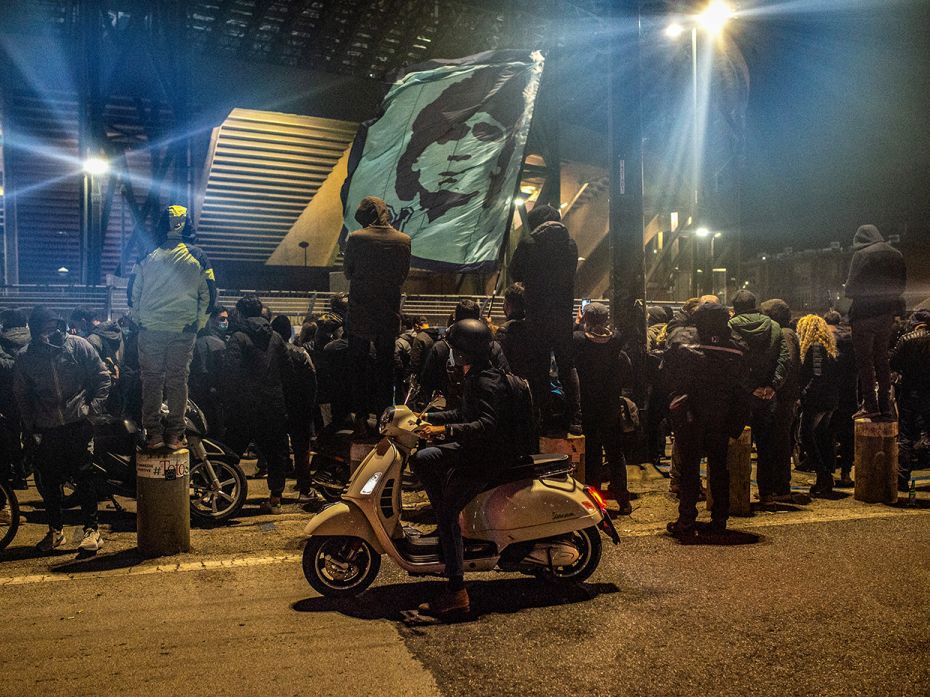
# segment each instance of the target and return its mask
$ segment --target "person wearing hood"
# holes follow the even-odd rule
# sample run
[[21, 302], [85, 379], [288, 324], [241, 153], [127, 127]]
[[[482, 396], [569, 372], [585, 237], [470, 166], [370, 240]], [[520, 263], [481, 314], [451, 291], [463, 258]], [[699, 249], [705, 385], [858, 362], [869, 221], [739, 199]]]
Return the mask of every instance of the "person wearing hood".
[[790, 497], [790, 463], [787, 469], [780, 457], [786, 446], [777, 440], [779, 436], [776, 426], [778, 407], [777, 395], [788, 377], [791, 359], [790, 349], [779, 324], [757, 310], [757, 297], [748, 290], [740, 290], [734, 295], [733, 306], [734, 315], [728, 324], [748, 348], [746, 358], [747, 370], [743, 384], [744, 391], [752, 398], [751, 428], [758, 452], [757, 475], [759, 501], [770, 504], [776, 497]]
[[542, 405], [548, 391], [548, 381], [539, 382], [540, 376], [547, 376], [551, 360], [545, 351], [540, 351], [535, 341], [526, 317], [525, 287], [520, 283], [513, 283], [504, 291], [503, 309], [506, 320], [497, 330], [496, 337], [511, 372], [528, 381], [533, 397], [535, 410]]
[[837, 464], [842, 474], [836, 485], [841, 488], [852, 488], [854, 483], [850, 476], [854, 460], [854, 424], [853, 415], [858, 410], [857, 389], [858, 373], [856, 367], [851, 329], [838, 311], [832, 310], [824, 313], [824, 319], [834, 336], [837, 348], [837, 359], [836, 364], [839, 386], [839, 394], [837, 407], [832, 416], [830, 425], [832, 437], [836, 444]]
[[917, 445], [926, 431], [930, 435], [930, 310], [922, 309], [914, 312], [910, 319], [910, 330], [900, 338], [891, 353], [890, 360], [891, 367], [900, 375], [899, 412], [900, 427], [898, 440], [899, 450], [898, 491], [907, 491], [911, 473], [917, 463]]
[[269, 499], [262, 504], [262, 511], [268, 513], [280, 513], [287, 469], [289, 462], [287, 434], [287, 416], [284, 384], [288, 377], [288, 358], [285, 342], [262, 315], [263, 304], [256, 294], [247, 294], [236, 303], [238, 318], [232, 329], [224, 357], [225, 375], [225, 388], [224, 403], [227, 408], [227, 445], [241, 456], [253, 441], [267, 463]]
[[125, 344], [122, 330], [118, 322], [108, 320], [103, 312], [98, 311], [93, 317], [90, 324], [91, 328], [86, 338], [96, 351], [110, 372], [111, 378], [111, 387], [106, 406], [107, 412], [114, 416], [123, 416], [125, 401], [121, 374], [125, 356]]
[[[565, 391], [570, 417], [569, 433], [581, 434], [581, 415], [578, 376], [574, 366], [572, 333], [573, 329], [574, 282], [578, 261], [577, 245], [571, 238], [558, 210], [548, 205], [537, 205], [528, 213], [527, 220], [531, 233], [519, 242], [508, 269], [513, 280], [524, 284], [525, 291], [526, 317], [539, 349], [545, 355], [554, 353], [560, 381]], [[536, 379], [543, 384], [547, 381], [544, 375]]]
[[576, 370], [579, 376], [582, 423], [586, 441], [585, 476], [586, 482], [600, 490], [604, 479], [602, 469], [603, 457], [606, 452], [610, 481], [609, 495], [618, 501], [621, 515], [630, 515], [632, 511], [627, 483], [626, 460], [623, 452], [620, 419], [622, 390], [632, 384], [632, 370], [629, 357], [623, 352], [621, 336], [610, 329], [608, 308], [601, 303], [593, 302], [586, 306], [582, 315], [581, 330], [575, 332], [573, 338]]
[[223, 361], [229, 335], [230, 321], [228, 308], [217, 305], [212, 311], [205, 327], [198, 332], [190, 372], [189, 385], [191, 397], [203, 411], [206, 418], [209, 435], [222, 439], [225, 431], [225, 412], [222, 400], [222, 385], [226, 377]]
[[[797, 444], [795, 435], [800, 395], [800, 375], [802, 359], [799, 340], [795, 331], [790, 328], [791, 318], [791, 309], [785, 301], [777, 298], [764, 301], [760, 307], [762, 313], [769, 317], [780, 326], [788, 351], [788, 360], [786, 364], [785, 380], [777, 392], [775, 402], [774, 429], [773, 440], [778, 451], [776, 471], [790, 479], [791, 460]], [[786, 493], [786, 498], [791, 499], [790, 494]]]
[[700, 463], [702, 455], [707, 457], [709, 483], [713, 498], [711, 530], [718, 534], [726, 531], [730, 500], [727, 458], [729, 439], [740, 436], [749, 416], [747, 397], [744, 387], [746, 370], [745, 347], [728, 326], [729, 314], [726, 308], [717, 303], [701, 303], [692, 313], [693, 326], [680, 329], [672, 336], [662, 364], [662, 376], [671, 396], [669, 412], [680, 460], [679, 518], [666, 526], [669, 532], [685, 544], [696, 538], [697, 503], [700, 493]]
[[895, 420], [891, 401], [891, 372], [888, 353], [892, 340], [895, 316], [903, 315], [905, 308], [903, 297], [906, 285], [906, 265], [902, 254], [886, 242], [875, 225], [862, 225], [855, 234], [853, 244], [854, 252], [845, 286], [845, 296], [852, 300], [849, 313], [859, 378], [861, 408], [856, 416], [886, 420]]
[[83, 519], [84, 535], [79, 547], [82, 552], [96, 552], [104, 543], [98, 531], [97, 498], [92, 468], [91, 447], [93, 429], [87, 417], [103, 414], [110, 387], [109, 372], [91, 345], [82, 337], [66, 334], [66, 325], [60, 315], [42, 306], [35, 306], [29, 317], [30, 343], [17, 357], [14, 365], [13, 390], [25, 430], [37, 447], [35, 460], [43, 481], [42, 493], [50, 530], [38, 545], [39, 551], [48, 552], [63, 544], [62, 484], [69, 479], [74, 481]]
[[[411, 237], [391, 226], [390, 212], [385, 202], [378, 197], [370, 196], [363, 199], [355, 213], [355, 219], [363, 228], [350, 233], [346, 240], [344, 254], [344, 273], [350, 284], [346, 325], [349, 357], [352, 367], [352, 395], [357, 427], [364, 429], [370, 412], [379, 414], [392, 403], [394, 341], [400, 332], [401, 314], [401, 288], [409, 273], [411, 252]], [[370, 358], [373, 349], [374, 363]]]
[[18, 309], [4, 309], [0, 314], [0, 392], [0, 434], [0, 477], [8, 477], [14, 489], [24, 490], [29, 487], [26, 480], [29, 473], [26, 470], [22, 447], [22, 431], [19, 413], [13, 394], [13, 370], [16, 357], [29, 343], [31, 338], [27, 323], [26, 312]]
[[[147, 438], [146, 447], [151, 450], [166, 447], [175, 450], [181, 447], [184, 434], [189, 372], [197, 333], [205, 324], [216, 302], [215, 278], [211, 264], [201, 249], [186, 242], [193, 235], [187, 209], [179, 205], [172, 205], [163, 210], [156, 227], [158, 246], [134, 267], [127, 290], [130, 308], [139, 327], [138, 347], [142, 384], [142, 422]], [[168, 414], [163, 424], [161, 410], [163, 401], [167, 403]]]

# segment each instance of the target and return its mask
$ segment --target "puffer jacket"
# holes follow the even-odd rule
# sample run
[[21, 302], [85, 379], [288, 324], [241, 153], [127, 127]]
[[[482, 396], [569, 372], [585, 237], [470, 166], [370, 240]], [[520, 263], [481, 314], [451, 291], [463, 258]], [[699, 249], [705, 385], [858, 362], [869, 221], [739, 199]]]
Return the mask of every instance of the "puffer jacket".
[[801, 404], [803, 409], [813, 412], [833, 411], [837, 408], [839, 401], [839, 374], [836, 359], [829, 355], [821, 343], [814, 343], [808, 349], [800, 368]]
[[17, 358], [14, 367], [14, 393], [24, 425], [29, 430], [39, 432], [81, 421], [89, 415], [103, 414], [110, 387], [110, 373], [92, 346], [82, 337], [68, 335], [60, 347], [33, 340]]
[[920, 325], [913, 330], [903, 335], [896, 344], [890, 355], [891, 368], [901, 374], [902, 387], [906, 390], [930, 391], [930, 330], [924, 325]]
[[574, 282], [578, 259], [577, 245], [571, 238], [565, 225], [557, 221], [548, 221], [539, 226], [527, 237], [521, 240], [514, 253], [509, 269], [512, 279], [525, 285], [526, 316], [528, 321], [546, 326], [564, 327], [567, 332], [571, 326], [574, 301]]
[[746, 359], [748, 369], [744, 385], [750, 392], [760, 387], [772, 387], [777, 391], [782, 387], [788, 375], [791, 358], [789, 346], [784, 339], [780, 325], [767, 316], [757, 312], [735, 315], [730, 321], [730, 327], [748, 348]]
[[268, 419], [284, 418], [286, 411], [283, 383], [287, 376], [288, 366], [285, 342], [271, 327], [270, 323], [262, 317], [252, 317], [240, 320], [232, 331], [225, 353], [224, 365], [226, 372], [226, 387], [225, 402], [228, 406], [228, 413], [244, 412], [257, 418]]
[[905, 307], [903, 296], [906, 285], [906, 267], [902, 253], [886, 242], [874, 225], [863, 225], [856, 231], [853, 244], [854, 252], [844, 290], [846, 297], [853, 299], [849, 314], [850, 322], [875, 316], [903, 314]]
[[134, 268], [127, 290], [130, 305], [135, 320], [142, 329], [179, 333], [183, 331], [197, 332], [205, 326], [216, 299], [215, 277], [212, 267], [205, 253], [198, 247], [181, 242], [170, 241], [154, 250]]

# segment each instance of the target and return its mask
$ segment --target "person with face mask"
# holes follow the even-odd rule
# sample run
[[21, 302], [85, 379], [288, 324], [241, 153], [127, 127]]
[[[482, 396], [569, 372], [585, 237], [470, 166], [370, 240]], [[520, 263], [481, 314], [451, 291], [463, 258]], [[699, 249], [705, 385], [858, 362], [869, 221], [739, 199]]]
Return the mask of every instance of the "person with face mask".
[[71, 478], [75, 483], [83, 517], [84, 536], [79, 549], [84, 552], [96, 552], [104, 543], [98, 531], [97, 498], [91, 471], [91, 443], [93, 431], [87, 417], [103, 413], [110, 387], [110, 373], [91, 344], [81, 337], [67, 334], [65, 324], [60, 315], [38, 305], [29, 316], [29, 326], [32, 338], [26, 349], [18, 355], [14, 367], [13, 391], [27, 434], [37, 445], [36, 462], [43, 480], [43, 495], [50, 529], [38, 546], [39, 551], [48, 552], [64, 543], [61, 483]]
[[221, 397], [222, 382], [225, 378], [223, 367], [223, 356], [227, 346], [229, 325], [229, 312], [224, 306], [217, 306], [211, 313], [206, 326], [199, 332], [195, 343], [193, 359], [191, 363], [189, 385], [191, 397], [205, 414], [210, 435], [217, 438], [222, 438], [225, 427], [224, 412]]
[[[344, 255], [344, 273], [350, 284], [346, 329], [348, 336], [348, 351], [352, 367], [352, 396], [357, 427], [364, 429], [369, 413], [380, 414], [392, 402], [394, 342], [400, 331], [401, 316], [400, 311], [401, 288], [409, 272], [412, 238], [392, 227], [389, 208], [382, 199], [370, 195], [362, 200], [355, 214], [355, 219], [363, 228], [350, 233], [346, 240]], [[369, 361], [373, 345], [375, 358], [373, 362]]]
[[[216, 301], [215, 277], [211, 264], [203, 251], [189, 242], [193, 236], [187, 209], [180, 205], [172, 205], [163, 210], [156, 227], [158, 246], [134, 268], [127, 290], [133, 315], [139, 326], [138, 344], [142, 383], [142, 422], [147, 438], [146, 445], [149, 451], [164, 447], [175, 450], [181, 447], [184, 434], [189, 372], [197, 333], [206, 323]], [[168, 404], [168, 414], [163, 424], [161, 411], [163, 400]]]
[[451, 360], [464, 374], [461, 407], [429, 414], [429, 422], [420, 427], [420, 436], [429, 441], [447, 441], [418, 450], [411, 460], [411, 467], [422, 483], [435, 511], [448, 585], [438, 597], [420, 607], [421, 612], [440, 617], [469, 611], [470, 603], [464, 584], [464, 554], [459, 515], [472, 498], [485, 488], [501, 468], [522, 454], [514, 451], [515, 440], [505, 424], [509, 401], [508, 383], [503, 371], [491, 365], [490, 356], [492, 334], [486, 324], [478, 319], [464, 319], [450, 326], [446, 339], [451, 349]]

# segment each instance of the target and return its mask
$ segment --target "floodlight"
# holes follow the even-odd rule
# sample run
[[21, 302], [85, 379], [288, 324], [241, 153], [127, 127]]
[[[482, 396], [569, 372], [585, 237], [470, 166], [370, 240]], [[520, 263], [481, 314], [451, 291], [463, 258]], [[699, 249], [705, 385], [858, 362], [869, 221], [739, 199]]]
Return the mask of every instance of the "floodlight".
[[94, 176], [101, 176], [109, 172], [109, 164], [106, 159], [96, 156], [91, 156], [86, 159], [83, 164], [83, 169], [85, 173]]
[[734, 15], [732, 7], [727, 3], [722, 0], [713, 0], [697, 17], [699, 24], [707, 31], [713, 33], [719, 33], [725, 25]]
[[672, 40], [678, 39], [685, 31], [685, 27], [679, 22], [673, 22], [666, 27], [663, 32], [666, 37]]
[[695, 234], [699, 237], [703, 238], [707, 237], [710, 233], [709, 229], [705, 227], [700, 227], [696, 229]]

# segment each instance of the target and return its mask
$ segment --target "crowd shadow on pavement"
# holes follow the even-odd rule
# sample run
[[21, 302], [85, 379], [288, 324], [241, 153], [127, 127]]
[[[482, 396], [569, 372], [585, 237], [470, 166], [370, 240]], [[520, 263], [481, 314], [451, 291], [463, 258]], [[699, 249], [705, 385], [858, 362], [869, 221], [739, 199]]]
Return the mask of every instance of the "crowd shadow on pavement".
[[[473, 621], [487, 614], [509, 614], [531, 609], [591, 601], [599, 595], [620, 592], [619, 587], [613, 583], [590, 583], [563, 585], [541, 582], [535, 579], [510, 578], [467, 582], [471, 605], [471, 611], [466, 619]], [[443, 589], [444, 581], [428, 581], [375, 586], [356, 598], [336, 599], [322, 597], [306, 598], [291, 605], [298, 613], [335, 612], [358, 619], [371, 620], [388, 620], [408, 623], [419, 604], [437, 595]], [[429, 620], [415, 624], [433, 624]]]
[[680, 541], [680, 544], [687, 546], [738, 546], [762, 543], [766, 539], [761, 535], [741, 530], [729, 529], [721, 533], [713, 531], [709, 523], [701, 521], [695, 524], [698, 533], [695, 537]]
[[86, 556], [80, 556], [74, 560], [55, 565], [50, 567], [51, 573], [67, 574], [109, 571], [134, 567], [146, 560], [135, 547], [117, 552], [106, 554], [90, 554]]

